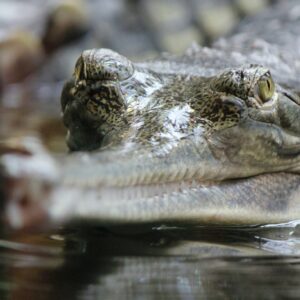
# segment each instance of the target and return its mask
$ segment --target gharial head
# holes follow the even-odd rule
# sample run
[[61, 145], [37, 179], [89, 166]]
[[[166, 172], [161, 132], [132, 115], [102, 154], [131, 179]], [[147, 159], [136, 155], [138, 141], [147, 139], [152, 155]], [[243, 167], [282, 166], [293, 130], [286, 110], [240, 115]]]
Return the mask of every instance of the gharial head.
[[[226, 177], [248, 176], [256, 173], [287, 170], [300, 172], [300, 101], [299, 96], [291, 91], [285, 89], [274, 81], [269, 70], [263, 66], [255, 65], [249, 65], [236, 68], [230, 68], [212, 77], [190, 76], [173, 76], [174, 80], [164, 82], [152, 96], [160, 98], [160, 105], [150, 107], [153, 118], [143, 119], [145, 123], [159, 120], [162, 124], [159, 130], [169, 129], [166, 123], [178, 130], [178, 134], [168, 136], [183, 137], [182, 144], [189, 138], [194, 136], [193, 145], [198, 148], [196, 140], [200, 140], [199, 149], [208, 148], [214, 160], [220, 162]], [[131, 95], [147, 97], [140, 88], [146, 86], [146, 81], [151, 85], [156, 85], [153, 71], [148, 70], [144, 72], [122, 55], [107, 49], [95, 49], [84, 51], [77, 61], [73, 77], [65, 86], [62, 93], [62, 105], [64, 122], [68, 129], [69, 133], [67, 140], [70, 149], [77, 150], [86, 150], [98, 148], [102, 126], [110, 127], [115, 125], [128, 109]], [[205, 132], [193, 129], [208, 123], [214, 130]], [[184, 114], [183, 122], [188, 124], [180, 124], [181, 120], [177, 119], [174, 126], [174, 116], [181, 118], [179, 114]], [[198, 139], [197, 134], [203, 135], [204, 139]], [[143, 130], [150, 129], [145, 125]], [[169, 133], [162, 132], [165, 137]], [[164, 98], [167, 103], [164, 107]], [[146, 115], [146, 110], [141, 113]], [[205, 160], [209, 159], [206, 154]]]

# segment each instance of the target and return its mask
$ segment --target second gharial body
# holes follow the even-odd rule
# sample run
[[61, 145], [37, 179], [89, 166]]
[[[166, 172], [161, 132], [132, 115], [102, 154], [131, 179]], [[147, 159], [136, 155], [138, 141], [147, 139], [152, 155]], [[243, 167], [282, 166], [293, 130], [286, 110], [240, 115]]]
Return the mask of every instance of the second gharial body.
[[[171, 63], [173, 72], [166, 72], [167, 68], [162, 68], [160, 72], [151, 68], [152, 63], [135, 64], [119, 54], [107, 49], [85, 50], [76, 63], [73, 78], [65, 84], [62, 94], [63, 121], [68, 129], [67, 142], [70, 149], [74, 151], [65, 158], [58, 168], [59, 172], [42, 204], [51, 220], [79, 220], [96, 221], [102, 224], [165, 223], [230, 224], [230, 225], [276, 223], [297, 219], [300, 215], [299, 183], [300, 159], [300, 101], [298, 95], [274, 82], [270, 70], [260, 65], [244, 65], [220, 70], [213, 75], [197, 74], [197, 61], [193, 58], [194, 64], [189, 71], [183, 71], [178, 61]], [[177, 64], [178, 72], [174, 71]]]

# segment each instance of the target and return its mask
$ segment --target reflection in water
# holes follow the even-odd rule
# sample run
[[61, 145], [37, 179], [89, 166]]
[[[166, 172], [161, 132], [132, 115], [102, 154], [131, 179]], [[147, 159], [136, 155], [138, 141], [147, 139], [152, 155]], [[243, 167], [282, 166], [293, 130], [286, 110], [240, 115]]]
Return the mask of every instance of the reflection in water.
[[[120, 234], [120, 228], [110, 231], [93, 227], [81, 229], [74, 227], [54, 230], [48, 233], [22, 233], [18, 235], [0, 232], [0, 299], [18, 300], [101, 299], [266, 299], [300, 299], [300, 226], [295, 222], [280, 226], [267, 226], [252, 228], [233, 228], [201, 227], [185, 228], [161, 226], [141, 233], [139, 228], [130, 228], [130, 234], [123, 228]], [[64, 133], [59, 119], [51, 116], [50, 111], [44, 108], [47, 114], [37, 114], [24, 110], [2, 108], [0, 112], [3, 125], [0, 129], [0, 138], [29, 135], [34, 131], [41, 137], [46, 137], [46, 144], [52, 152], [58, 153], [65, 152]]]
[[296, 222], [279, 226], [268, 226], [253, 228], [234, 228], [200, 227], [186, 228], [158, 227], [144, 233], [119, 233], [92, 227], [81, 229], [71, 228], [59, 229], [47, 234], [32, 233], [13, 236], [3, 233], [0, 242], [0, 288], [2, 299], [130, 299], [134, 298], [143, 299], [265, 299], [298, 298], [300, 294], [300, 245], [299, 240], [300, 232]]

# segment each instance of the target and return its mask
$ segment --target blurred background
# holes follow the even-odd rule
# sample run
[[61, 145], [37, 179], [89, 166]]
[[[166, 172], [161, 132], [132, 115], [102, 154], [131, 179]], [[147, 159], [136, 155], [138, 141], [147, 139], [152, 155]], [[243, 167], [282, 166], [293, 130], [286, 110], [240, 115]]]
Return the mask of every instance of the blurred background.
[[229, 34], [236, 28], [241, 20], [262, 10], [276, 1], [272, 0], [129, 0], [46, 0], [42, 2], [38, 0], [0, 0], [0, 76], [2, 84], [2, 89], [9, 84], [25, 80], [38, 70], [38, 77], [40, 81], [63, 80], [71, 75], [75, 61], [83, 49], [98, 47], [105, 47], [110, 48], [134, 60], [142, 60], [152, 58], [162, 51], [179, 54], [194, 42], [204, 45], [209, 45], [219, 37]]

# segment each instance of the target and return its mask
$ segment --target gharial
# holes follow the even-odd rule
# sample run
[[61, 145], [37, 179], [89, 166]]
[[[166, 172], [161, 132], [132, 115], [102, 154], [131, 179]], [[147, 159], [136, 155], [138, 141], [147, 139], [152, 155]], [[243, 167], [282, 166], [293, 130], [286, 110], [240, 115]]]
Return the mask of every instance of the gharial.
[[154, 62], [135, 64], [116, 52], [106, 49], [85, 50], [77, 61], [73, 77], [65, 84], [61, 99], [64, 125], [68, 128], [67, 143], [72, 152], [58, 165], [59, 173], [51, 184], [51, 189], [40, 203], [52, 221], [82, 220], [93, 221], [103, 224], [179, 223], [206, 224], [227, 224], [231, 225], [277, 223], [300, 218], [300, 100], [297, 94], [275, 82], [269, 69], [255, 64], [229, 68], [207, 75], [197, 71], [198, 66], [195, 58], [185, 61], [191, 70], [184, 69], [179, 61], [165, 61], [172, 73], [163, 68], [153, 66]]

